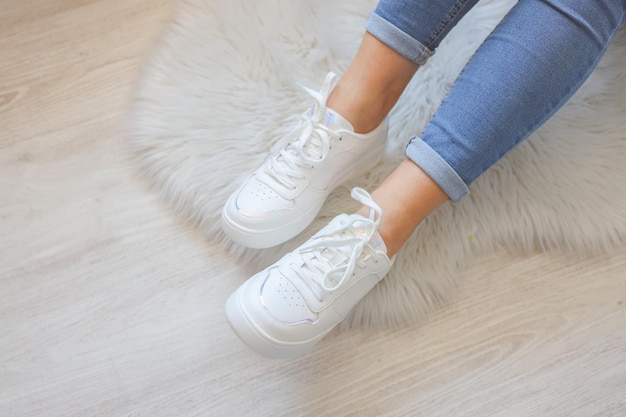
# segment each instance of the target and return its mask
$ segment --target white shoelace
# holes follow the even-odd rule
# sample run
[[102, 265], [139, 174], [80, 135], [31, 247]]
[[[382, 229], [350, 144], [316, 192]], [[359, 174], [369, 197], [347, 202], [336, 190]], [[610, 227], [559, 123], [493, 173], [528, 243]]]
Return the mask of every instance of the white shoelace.
[[326, 158], [330, 149], [330, 138], [338, 138], [339, 136], [324, 124], [327, 112], [326, 102], [330, 93], [336, 82], [336, 75], [332, 72], [327, 75], [320, 91], [318, 92], [304, 86], [301, 87], [315, 99], [315, 105], [309, 113], [300, 116], [300, 121], [296, 129], [285, 138], [277, 143], [273, 150], [274, 151], [268, 162], [264, 167], [264, 172], [277, 182], [285, 187], [292, 189], [296, 188], [295, 180], [305, 179], [302, 170]]
[[333, 292], [341, 287], [346, 280], [353, 274], [355, 267], [365, 268], [364, 261], [369, 253], [363, 252], [374, 252], [367, 244], [377, 231], [382, 215], [382, 209], [377, 205], [366, 191], [360, 188], [354, 188], [350, 196], [370, 208], [369, 218], [354, 215], [346, 217], [346, 221], [327, 229], [323, 235], [317, 235], [298, 250], [302, 262], [294, 270], [313, 292], [318, 300], [322, 301], [325, 293]]

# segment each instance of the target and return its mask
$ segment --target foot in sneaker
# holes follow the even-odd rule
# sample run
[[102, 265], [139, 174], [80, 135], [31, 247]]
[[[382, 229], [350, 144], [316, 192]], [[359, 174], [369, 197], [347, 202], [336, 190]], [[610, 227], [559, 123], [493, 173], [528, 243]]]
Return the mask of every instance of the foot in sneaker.
[[307, 227], [314, 219], [332, 190], [348, 179], [371, 168], [382, 156], [387, 134], [387, 120], [368, 134], [356, 134], [351, 124], [335, 111], [326, 107], [326, 101], [336, 82], [336, 76], [331, 73], [327, 76], [320, 92], [305, 88], [315, 99], [315, 105], [307, 114], [303, 115], [296, 129], [277, 145], [276, 149], [256, 171], [252, 173], [230, 197], [222, 211], [222, 227], [225, 233], [235, 241], [247, 247], [262, 248], [274, 246], [291, 239]]
[[289, 358], [308, 352], [334, 327], [340, 322], [359, 300], [367, 294], [388, 272], [392, 263], [386, 254], [386, 246], [377, 231], [383, 211], [364, 190], [356, 188], [351, 192], [354, 198], [370, 208], [369, 219], [357, 214], [337, 216], [307, 242], [266, 269], [253, 276], [230, 296], [226, 304], [226, 314], [232, 328], [245, 344], [261, 355], [272, 358]]

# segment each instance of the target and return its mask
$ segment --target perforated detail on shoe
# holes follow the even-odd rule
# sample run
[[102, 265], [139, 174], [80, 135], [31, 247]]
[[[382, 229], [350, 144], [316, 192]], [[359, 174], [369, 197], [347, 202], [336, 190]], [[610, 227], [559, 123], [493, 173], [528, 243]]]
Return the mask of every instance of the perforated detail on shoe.
[[268, 279], [263, 288], [262, 297], [267, 311], [276, 319], [287, 324], [295, 324], [303, 322], [313, 322], [316, 316], [309, 308], [303, 297], [293, 284], [280, 273], [277, 273]]
[[255, 198], [259, 201], [268, 201], [280, 199], [280, 196], [273, 190], [265, 184], [255, 180], [249, 189], [249, 193]]
[[282, 197], [268, 186], [262, 182], [252, 178], [246, 185], [239, 194], [236, 202], [238, 211], [243, 214], [256, 217], [267, 215], [283, 208], [291, 207], [292, 203]]
[[306, 304], [300, 293], [293, 286], [293, 285], [282, 276], [278, 280], [278, 287], [275, 292], [279, 293], [282, 297], [282, 301], [289, 307], [299, 308], [302, 307], [306, 307]]

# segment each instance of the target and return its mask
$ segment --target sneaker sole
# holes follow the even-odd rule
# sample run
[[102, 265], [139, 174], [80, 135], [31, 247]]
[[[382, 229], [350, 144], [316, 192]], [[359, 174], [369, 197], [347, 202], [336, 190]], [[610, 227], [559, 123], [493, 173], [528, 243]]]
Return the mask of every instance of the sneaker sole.
[[234, 241], [249, 248], [260, 249], [276, 246], [289, 240], [304, 230], [315, 219], [328, 195], [326, 195], [320, 205], [312, 207], [294, 221], [279, 228], [262, 230], [246, 228], [233, 221], [228, 215], [226, 208], [222, 210], [221, 226], [224, 232]]
[[271, 338], [253, 324], [248, 318], [240, 298], [240, 288], [227, 299], [225, 310], [226, 316], [230, 325], [234, 332], [245, 345], [259, 355], [272, 359], [287, 359], [303, 355], [313, 350], [315, 346], [328, 332], [302, 343], [291, 343], [281, 342]]

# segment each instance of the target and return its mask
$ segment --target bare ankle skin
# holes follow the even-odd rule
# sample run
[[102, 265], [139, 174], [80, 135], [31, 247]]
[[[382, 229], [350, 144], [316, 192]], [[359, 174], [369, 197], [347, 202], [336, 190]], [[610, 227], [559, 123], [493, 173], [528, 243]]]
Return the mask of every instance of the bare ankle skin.
[[[383, 214], [378, 231], [387, 247], [387, 255], [392, 258], [406, 242], [419, 224], [432, 212], [449, 200], [447, 194], [425, 173], [413, 162], [406, 157], [399, 165], [375, 191], [371, 194], [375, 202], [382, 208]], [[367, 216], [368, 210], [365, 206], [357, 212], [363, 216]]]
[[[349, 121], [357, 133], [367, 133], [379, 126], [397, 101], [419, 67], [418, 65], [399, 54], [368, 33], [366, 33], [354, 59], [328, 98], [327, 106], [336, 111]], [[448, 200], [448, 196], [411, 160], [405, 159], [372, 194], [373, 199], [383, 209], [383, 217], [378, 231], [386, 244], [389, 257], [394, 256], [408, 239], [416, 227], [433, 211]], [[367, 217], [369, 210], [363, 206], [358, 213]]]
[[394, 105], [417, 70], [418, 65], [400, 55], [367, 32], [353, 61], [330, 95], [327, 103], [328, 107], [336, 111], [349, 121], [358, 133], [367, 133], [376, 128], [384, 119]]

